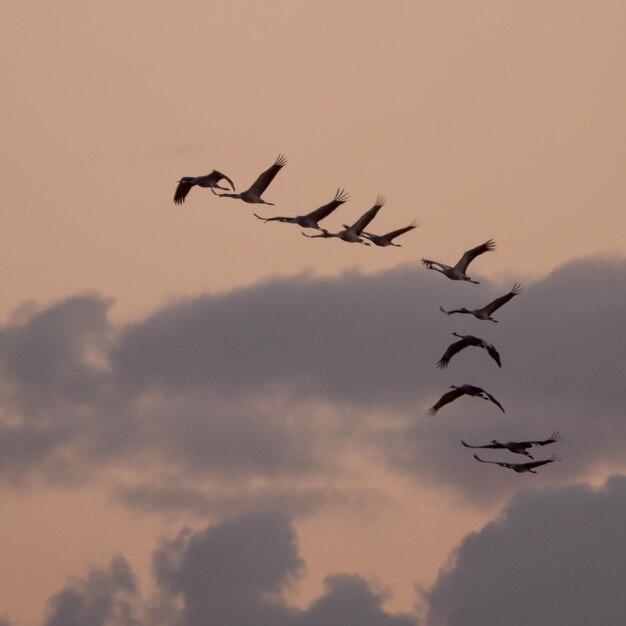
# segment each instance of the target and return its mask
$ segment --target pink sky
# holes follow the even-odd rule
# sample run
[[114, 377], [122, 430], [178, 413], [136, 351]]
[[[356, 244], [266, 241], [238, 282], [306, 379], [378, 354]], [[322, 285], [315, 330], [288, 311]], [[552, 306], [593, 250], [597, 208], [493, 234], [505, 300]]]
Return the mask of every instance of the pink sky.
[[[537, 2], [350, 2], [228, 1], [159, 2], [15, 3], [3, 7], [0, 63], [3, 77], [2, 222], [0, 319], [11, 326], [75, 294], [92, 293], [114, 301], [108, 314], [113, 325], [140, 320], [181, 299], [259, 286], [275, 276], [341, 279], [356, 271], [371, 277], [405, 266], [414, 270], [422, 257], [454, 263], [463, 251], [493, 237], [499, 250], [475, 261], [475, 274], [497, 291], [520, 280], [529, 286], [571, 260], [593, 257], [621, 263], [626, 253], [626, 104], [625, 3]], [[73, 577], [122, 553], [148, 588], [150, 555], [162, 536], [172, 537], [184, 524], [196, 529], [221, 521], [220, 514], [134, 510], [113, 496], [118, 485], [141, 477], [144, 467], [97, 461], [87, 473], [52, 480], [46, 475], [2, 476], [0, 616], [19, 626], [42, 624], [47, 599]], [[466, 535], [492, 520], [518, 489], [516, 479], [495, 498], [477, 505], [418, 472], [370, 463], [369, 453], [355, 444], [338, 463], [340, 470], [305, 479], [325, 487], [375, 490], [378, 495], [361, 508], [344, 503], [297, 517], [294, 523], [308, 572], [290, 593], [301, 607], [321, 593], [323, 577], [338, 570], [376, 577], [394, 593], [388, 607], [409, 612], [415, 599], [413, 585], [431, 586], [452, 549]], [[403, 237], [401, 248], [380, 249], [301, 237], [296, 226], [257, 222], [252, 215], [297, 215], [327, 203], [341, 186], [352, 198], [326, 224], [331, 231], [355, 220], [382, 193], [388, 200], [371, 229], [385, 232], [419, 220], [419, 228]], [[289, 161], [264, 195], [277, 206], [250, 206], [194, 188], [181, 207], [171, 202], [178, 178], [221, 170], [244, 189], [283, 152]], [[599, 457], [575, 478], [599, 481], [623, 467], [613, 457]], [[458, 305], [471, 291], [428, 275], [441, 289], [442, 304]], [[326, 410], [336, 416], [347, 407], [323, 400], [301, 413], [323, 423]], [[0, 423], [13, 424], [15, 405], [9, 400], [0, 406]], [[402, 412], [396, 407], [375, 417], [388, 425]], [[247, 477], [250, 494], [270, 479]], [[216, 478], [196, 479], [210, 492]], [[153, 469], [162, 477], [174, 469], [167, 465]], [[564, 472], [554, 484], [569, 483]]]

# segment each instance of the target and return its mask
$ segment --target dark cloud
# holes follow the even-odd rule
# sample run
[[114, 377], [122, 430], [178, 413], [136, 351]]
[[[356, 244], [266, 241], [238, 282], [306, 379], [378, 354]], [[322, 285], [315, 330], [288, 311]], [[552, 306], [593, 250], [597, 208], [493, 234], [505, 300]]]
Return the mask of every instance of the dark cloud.
[[47, 626], [83, 626], [214, 626], [310, 626], [321, 624], [332, 626], [416, 626], [412, 616], [390, 614], [382, 607], [387, 595], [385, 590], [376, 589], [357, 575], [337, 575], [326, 578], [324, 593], [305, 610], [290, 605], [284, 598], [284, 591], [296, 583], [305, 568], [298, 552], [297, 537], [290, 521], [282, 512], [263, 510], [230, 519], [196, 532], [186, 529], [173, 539], [164, 541], [153, 553], [153, 571], [156, 588], [155, 595], [147, 601], [140, 601], [132, 574], [121, 556], [114, 560], [109, 568], [91, 571], [85, 579], [75, 581], [50, 599]]
[[[481, 285], [458, 284], [413, 265], [370, 276], [351, 271], [337, 278], [318, 279], [305, 275], [273, 281], [215, 296], [201, 296], [173, 303], [131, 324], [114, 326], [105, 315], [110, 302], [92, 295], [71, 298], [30, 315], [25, 313], [0, 329], [0, 355], [2, 414], [0, 418], [0, 473], [10, 481], [37, 474], [56, 481], [88, 478], [89, 472], [110, 465], [140, 469], [144, 480], [134, 488], [138, 496], [170, 507], [175, 500], [159, 487], [157, 475], [165, 467], [180, 480], [228, 480], [234, 489], [253, 479], [294, 481], [276, 489], [274, 500], [322, 475], [338, 476], [346, 452], [378, 459], [428, 482], [451, 485], [476, 500], [512, 491], [522, 481], [572, 481], [597, 464], [620, 468], [626, 437], [622, 424], [626, 393], [622, 380], [626, 357], [622, 321], [626, 316], [626, 260], [585, 259], [565, 265], [546, 277], [526, 286], [526, 291], [498, 311], [499, 324], [440, 314], [437, 307], [480, 306], [511, 288], [513, 279], [502, 285], [483, 280]], [[461, 439], [476, 444], [497, 440], [544, 438], [557, 428], [565, 438], [555, 449], [564, 461], [542, 469], [540, 476], [519, 476], [498, 467], [479, 465], [460, 444]], [[455, 356], [445, 372], [434, 366], [453, 337], [452, 330], [477, 334], [496, 344], [504, 364], [500, 370], [483, 350], [469, 349]], [[506, 415], [481, 399], [461, 398], [431, 418], [424, 413], [452, 383], [483, 386], [505, 405]], [[511, 455], [486, 451], [489, 459], [520, 460]], [[134, 486], [126, 485], [127, 500]]]
[[626, 614], [624, 583], [626, 579], [626, 550], [624, 546], [624, 529], [626, 525], [626, 476], [614, 476], [600, 489], [582, 486], [525, 491], [516, 496], [499, 519], [465, 538], [425, 598], [429, 608], [427, 626], [475, 626], [487, 624], [506, 624], [510, 626], [540, 626], [598, 624], [609, 626], [621, 626]]
[[134, 616], [133, 603], [138, 593], [134, 576], [124, 558], [115, 557], [108, 568], [94, 569], [83, 579], [73, 581], [52, 597], [48, 603], [48, 613], [44, 626], [107, 626], [112, 625], [141, 626]]

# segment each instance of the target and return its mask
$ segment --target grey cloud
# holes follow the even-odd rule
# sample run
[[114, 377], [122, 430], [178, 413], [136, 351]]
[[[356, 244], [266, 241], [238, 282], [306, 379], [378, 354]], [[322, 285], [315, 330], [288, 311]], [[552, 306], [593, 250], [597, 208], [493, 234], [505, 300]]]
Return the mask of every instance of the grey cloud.
[[499, 519], [465, 538], [454, 554], [448, 567], [441, 572], [437, 581], [424, 598], [429, 607], [427, 626], [469, 626], [489, 624], [552, 626], [556, 624], [620, 626], [626, 614], [624, 583], [626, 579], [626, 550], [624, 546], [624, 529], [626, 525], [626, 476], [614, 476], [599, 490], [583, 486], [524, 491], [515, 497]]
[[343, 575], [328, 576], [324, 582], [325, 592], [323, 596], [315, 601], [302, 616], [299, 623], [303, 626], [317, 626], [321, 624], [328, 626], [416, 626], [415, 616], [386, 613], [382, 607], [382, 603], [387, 597], [387, 592], [374, 590], [363, 578], [357, 575]]
[[297, 537], [289, 518], [277, 511], [263, 510], [230, 519], [196, 532], [184, 528], [173, 540], [164, 540], [153, 554], [153, 572], [156, 589], [154, 596], [144, 602], [138, 595], [133, 578], [122, 558], [117, 558], [108, 569], [92, 570], [85, 579], [75, 581], [50, 599], [47, 626], [68, 626], [88, 624], [94, 626], [249, 626], [311, 626], [319, 624], [345, 626], [416, 626], [413, 616], [388, 613], [382, 606], [388, 594], [357, 575], [336, 575], [326, 578], [324, 593], [305, 610], [292, 606], [285, 600], [284, 591], [296, 582], [305, 569], [298, 552]]
[[[402, 267], [372, 276], [351, 272], [336, 278], [319, 279], [306, 275], [271, 281], [217, 296], [200, 296], [167, 306], [131, 324], [115, 326], [105, 316], [110, 302], [92, 295], [74, 297], [0, 328], [1, 396], [4, 411], [0, 419], [0, 472], [9, 480], [40, 473], [56, 481], [110, 464], [139, 468], [150, 483], [164, 466], [182, 479], [228, 477], [233, 487], [252, 477], [293, 479], [340, 472], [343, 452], [375, 453], [395, 468], [415, 474], [420, 480], [453, 486], [475, 499], [507, 493], [529, 477], [535, 482], [572, 480], [597, 463], [621, 464], [626, 437], [622, 419], [626, 393], [622, 380], [626, 357], [622, 325], [626, 315], [626, 260], [581, 259], [535, 282], [498, 312], [499, 325], [440, 314], [438, 306], [479, 306], [510, 289], [513, 279], [503, 285], [483, 280], [481, 286], [458, 284], [418, 267]], [[561, 429], [565, 440], [556, 447], [564, 462], [544, 468], [539, 477], [517, 476], [503, 469], [477, 464], [459, 442], [483, 443], [492, 439], [541, 438]], [[445, 372], [434, 367], [450, 340], [452, 330], [482, 335], [498, 347], [504, 362], [500, 371], [482, 350], [467, 350], [455, 357]], [[424, 413], [451, 384], [474, 383], [493, 393], [506, 407], [506, 415], [479, 399], [461, 398], [430, 419]], [[486, 451], [490, 459], [515, 459]]]
[[124, 558], [115, 557], [108, 568], [94, 569], [83, 579], [73, 581], [52, 597], [48, 603], [48, 613], [44, 626], [107, 626], [112, 625], [141, 626], [134, 615], [133, 602], [138, 593], [134, 576]]

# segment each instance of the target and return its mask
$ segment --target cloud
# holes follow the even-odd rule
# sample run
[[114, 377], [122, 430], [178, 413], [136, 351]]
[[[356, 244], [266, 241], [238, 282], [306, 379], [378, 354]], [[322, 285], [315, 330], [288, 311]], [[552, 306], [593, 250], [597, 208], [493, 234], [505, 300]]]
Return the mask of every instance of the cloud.
[[[378, 460], [423, 482], [452, 487], [475, 501], [512, 492], [524, 480], [570, 482], [599, 467], [621, 468], [626, 434], [621, 426], [626, 394], [622, 379], [626, 356], [622, 326], [626, 313], [626, 259], [580, 259], [533, 283], [498, 312], [499, 325], [460, 316], [442, 316], [437, 307], [480, 306], [510, 289], [513, 279], [503, 285], [483, 280], [481, 286], [459, 284], [412, 265], [369, 276], [352, 271], [335, 278], [315, 278], [307, 274], [274, 280], [215, 296], [203, 295], [172, 303], [131, 324], [115, 325], [106, 317], [111, 301], [92, 295], [76, 296], [9, 321], [0, 331], [0, 476], [13, 483], [35, 476], [56, 482], [89, 480], [89, 475], [111, 467], [141, 472], [142, 480], [119, 491], [128, 503], [134, 490], [138, 506], [174, 507], [176, 498], [166, 494], [170, 482], [217, 484], [227, 476], [233, 492], [248, 497], [252, 482], [278, 485], [270, 498], [293, 503], [297, 489], [313, 504], [323, 490], [336, 489], [346, 454]], [[544, 468], [538, 476], [518, 476], [501, 468], [477, 464], [459, 442], [544, 438], [557, 428], [564, 435], [557, 447], [563, 462]], [[469, 348], [456, 356], [444, 372], [434, 366], [451, 340], [452, 330], [477, 334], [496, 344], [504, 364], [499, 370], [484, 351]], [[505, 405], [506, 415], [480, 399], [461, 398], [430, 419], [424, 413], [452, 383], [483, 386]], [[485, 451], [491, 460], [519, 460], [511, 455]], [[190, 498], [178, 498], [183, 508]]]
[[490, 523], [480, 531], [467, 536], [456, 550], [448, 566], [440, 574], [436, 582], [424, 598], [429, 608], [427, 626], [468, 626], [503, 623], [512, 626], [597, 623], [609, 626], [622, 625], [626, 614], [626, 598], [623, 593], [626, 576], [626, 552], [622, 535], [626, 526], [626, 476], [613, 476], [601, 490], [581, 485], [569, 487], [525, 491], [516, 496], [504, 511], [500, 519]]
[[117, 624], [128, 626], [140, 625], [133, 616], [133, 599], [138, 595], [135, 579], [125, 559], [117, 556], [111, 562], [108, 568], [92, 569], [84, 579], [74, 580], [51, 598], [48, 603], [48, 613], [44, 626], [106, 626]]
[[75, 580], [50, 599], [46, 626], [69, 626], [87, 624], [91, 626], [218, 626], [311, 626], [317, 624], [352, 626], [416, 626], [413, 617], [388, 613], [382, 605], [387, 596], [387, 591], [375, 589], [361, 577], [354, 575], [334, 575], [326, 579], [324, 593], [305, 610], [289, 605], [284, 596], [285, 589], [295, 584], [304, 571], [304, 564], [299, 555], [296, 534], [289, 518], [279, 511], [263, 510], [233, 518], [195, 532], [185, 528], [173, 539], [163, 541], [153, 554], [153, 571], [156, 588], [155, 596], [143, 602], [139, 597], [132, 574], [122, 557], [115, 558], [108, 568], [94, 569], [83, 579]]

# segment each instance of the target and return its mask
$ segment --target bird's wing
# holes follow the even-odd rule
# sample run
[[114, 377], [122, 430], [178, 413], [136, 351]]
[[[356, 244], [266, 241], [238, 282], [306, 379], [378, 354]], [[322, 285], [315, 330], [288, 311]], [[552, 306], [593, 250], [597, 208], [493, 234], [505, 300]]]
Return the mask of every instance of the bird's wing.
[[510, 292], [494, 300], [483, 308], [482, 311], [488, 314], [490, 314], [494, 312], [514, 297], [523, 291], [523, 287], [521, 285], [516, 283]]
[[501, 360], [500, 355], [496, 349], [493, 345], [485, 342], [485, 348], [490, 356], [494, 359], [500, 368], [501, 366]]
[[465, 391], [461, 389], [455, 388], [450, 391], [443, 394], [441, 398], [427, 411], [428, 415], [434, 416], [440, 408], [453, 401], [460, 396], [465, 394]]
[[469, 342], [465, 339], [462, 339], [451, 344], [447, 349], [441, 358], [437, 363], [437, 367], [441, 369], [445, 369], [453, 356], [468, 346]]
[[476, 448], [497, 449], [501, 449], [504, 447], [500, 444], [494, 444], [494, 443], [483, 445], [472, 445], [468, 444], [462, 440], [461, 441], [462, 445], [468, 448]]
[[559, 459], [554, 455], [551, 458], [543, 460], [536, 461], [532, 461], [527, 463], [519, 464], [521, 466], [528, 469], [532, 469], [555, 461]]
[[539, 441], [530, 441], [520, 442], [528, 447], [535, 446], [542, 446], [546, 445], [560, 441], [561, 437], [559, 431], [554, 431], [548, 439]]
[[259, 196], [263, 193], [272, 181], [283, 166], [287, 164], [287, 160], [283, 155], [279, 155], [274, 164], [269, 168], [259, 175], [255, 182], [251, 186], [249, 190], [254, 192]]
[[510, 464], [501, 462], [489, 461], [484, 460], [479, 457], [475, 454], [474, 453], [474, 458], [479, 461], [485, 463], [490, 463], [499, 465], [503, 467], [510, 467]]
[[494, 396], [483, 390], [484, 392], [487, 396], [489, 400], [500, 408], [502, 412], [505, 412], [505, 409], [503, 407]]
[[377, 200], [375, 205], [365, 213], [351, 226], [349, 228], [354, 231], [358, 234], [370, 223], [385, 203], [385, 199], [380, 195]]
[[212, 174], [215, 178], [215, 182], [218, 182], [223, 179], [227, 181], [230, 185], [233, 191], [235, 191], [235, 187], [233, 182], [229, 177], [222, 173], [216, 170], [213, 170]]
[[486, 242], [472, 249], [465, 252], [462, 257], [456, 265], [455, 268], [463, 272], [466, 270], [470, 262], [477, 256], [486, 252], [496, 250], [496, 242], [491, 239]]
[[349, 195], [342, 189], [338, 189], [334, 199], [330, 202], [307, 214], [306, 217], [313, 218], [316, 222], [326, 217], [338, 207], [349, 199]]
[[193, 179], [188, 179], [182, 178], [179, 182], [176, 189], [174, 197], [174, 202], [177, 204], [182, 204], [184, 201], [190, 190], [194, 185], [191, 181]]
[[390, 241], [403, 234], [417, 227], [417, 223], [413, 222], [411, 225], [389, 232], [381, 237]]

